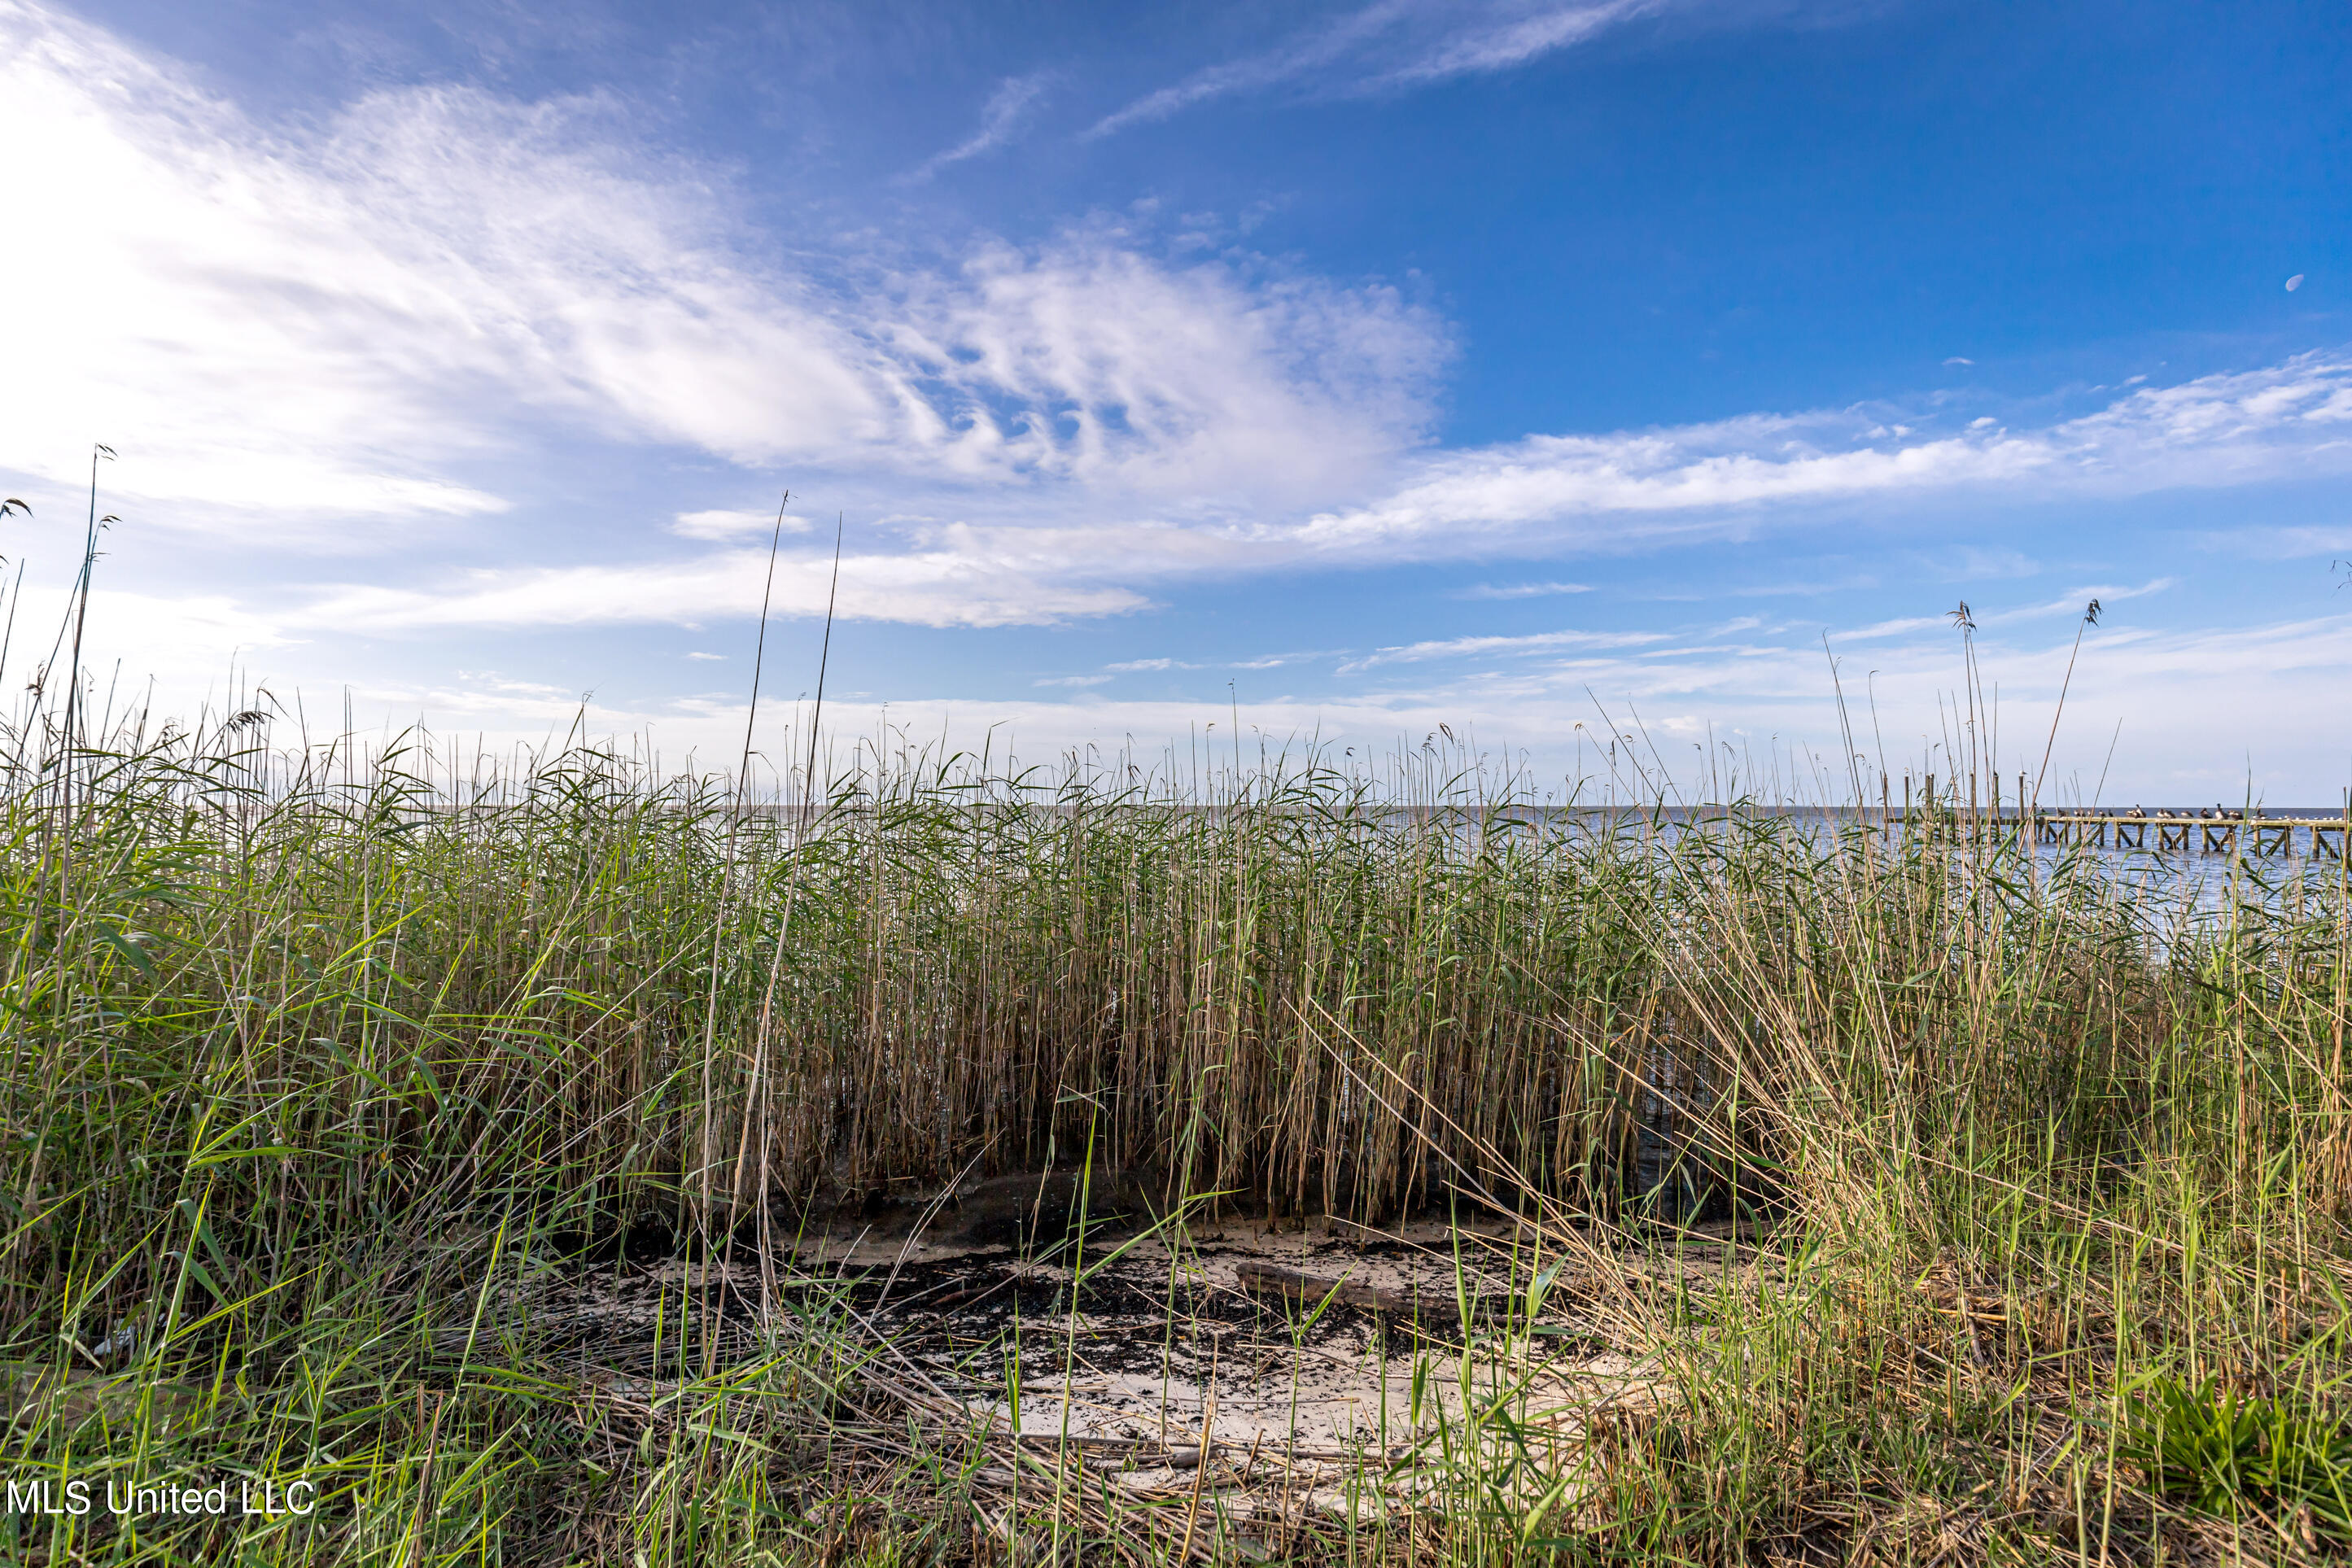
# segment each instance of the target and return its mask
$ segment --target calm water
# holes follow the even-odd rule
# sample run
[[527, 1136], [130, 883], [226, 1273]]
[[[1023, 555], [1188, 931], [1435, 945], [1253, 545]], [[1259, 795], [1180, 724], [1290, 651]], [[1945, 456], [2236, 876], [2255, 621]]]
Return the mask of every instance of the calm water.
[[[2346, 870], [2336, 851], [2346, 840], [2340, 830], [2324, 852], [2314, 855], [2307, 827], [2292, 832], [2293, 853], [2255, 856], [2250, 829], [2257, 822], [2345, 822], [2344, 808], [2269, 806], [2242, 820], [2231, 851], [2205, 852], [2201, 827], [2191, 826], [2189, 852], [2158, 850], [2156, 831], [2145, 832], [2146, 848], [2117, 848], [2110, 827], [2107, 844], [2036, 844], [2033, 859], [2043, 876], [2065, 867], [2095, 869], [2138, 893], [2208, 916], [2242, 905], [2274, 910], [2299, 895], [2323, 891], [2339, 894], [2347, 887]], [[1646, 837], [1653, 834], [1668, 844], [1693, 831], [1721, 833], [1740, 824], [1793, 823], [1811, 834], [1829, 835], [1869, 828], [1896, 838], [1906, 831], [1903, 809], [1679, 807], [1647, 810], [1607, 806], [1590, 808], [1531, 808], [1511, 813], [1532, 829]], [[2019, 830], [2017, 811], [2006, 809], [1997, 818], [1987, 809], [1981, 831], [2010, 838]], [[2144, 807], [2149, 819], [2200, 816], [2213, 807]], [[2127, 807], [2099, 811], [2042, 810], [2042, 819], [2123, 814]]]

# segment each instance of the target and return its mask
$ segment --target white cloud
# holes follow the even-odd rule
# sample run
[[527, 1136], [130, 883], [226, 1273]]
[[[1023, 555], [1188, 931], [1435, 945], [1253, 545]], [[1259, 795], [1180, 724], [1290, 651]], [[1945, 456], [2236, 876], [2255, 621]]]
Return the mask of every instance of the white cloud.
[[[996, 243], [939, 257], [865, 233], [835, 256], [788, 256], [737, 223], [741, 201], [720, 171], [646, 153], [618, 103], [593, 98], [520, 103], [457, 86], [379, 90], [309, 131], [268, 131], [99, 29], [16, 0], [0, 0], [0, 144], [41, 152], [0, 162], [0, 203], [20, 232], [74, 238], [0, 249], [0, 290], [44, 307], [15, 318], [0, 410], [16, 470], [68, 484], [94, 432], [121, 450], [121, 493], [173, 504], [156, 520], [381, 548], [400, 535], [352, 520], [478, 517], [504, 510], [530, 476], [514, 466], [555, 437], [683, 445], [744, 465], [787, 464], [844, 487], [1068, 486], [1160, 504], [1298, 503], [1391, 457], [1420, 436], [1448, 345], [1439, 324], [1385, 287], [1340, 286], [1232, 254], [1180, 265], [1154, 256], [1151, 233], [1095, 223], [1024, 250]], [[724, 537], [727, 526], [701, 511], [685, 530]]]
[[[123, 492], [229, 513], [384, 517], [495, 512], [505, 501], [448, 473], [504, 449], [512, 429], [500, 403], [560, 413], [605, 430], [756, 452], [779, 430], [851, 439], [887, 413], [868, 377], [850, 373], [848, 339], [821, 319], [777, 308], [719, 258], [704, 215], [592, 143], [607, 109], [593, 101], [521, 107], [455, 87], [379, 94], [358, 102], [309, 141], [269, 132], [96, 29], [7, 0], [0, 0], [0, 143], [42, 152], [0, 162], [0, 203], [26, 227], [73, 242], [14, 245], [0, 253], [0, 285], [47, 308], [16, 318], [0, 408], [16, 463], [55, 476], [98, 430], [125, 455], [116, 477]], [[747, 374], [761, 360], [796, 365], [792, 378]]]
[[1086, 688], [1109, 684], [1114, 677], [1108, 674], [1093, 674], [1042, 678], [1033, 681], [1032, 685], [1036, 687]]
[[2267, 559], [2287, 559], [2352, 552], [2352, 524], [2331, 527], [2318, 526], [2252, 527], [2204, 533], [2197, 537], [2197, 542], [2210, 549], [2242, 554]]
[[[1248, 276], [1221, 262], [1173, 271], [1127, 247], [1121, 230], [1099, 227], [1069, 235], [1040, 253], [984, 246], [954, 280], [910, 280], [906, 319], [893, 330], [895, 350], [923, 374], [950, 382], [926, 435], [944, 469], [974, 479], [1066, 480], [1165, 505], [1295, 503], [1318, 488], [1352, 485], [1418, 438], [1429, 417], [1427, 392], [1451, 350], [1434, 323], [1385, 287], [1340, 289], [1310, 278]], [[1014, 413], [989, 414], [993, 402], [1011, 403]]]
[[1470, 600], [1509, 601], [1528, 598], [1586, 592], [1591, 591], [1590, 585], [1562, 581], [1540, 581], [1511, 584], [1480, 584], [1459, 591], [1454, 597]]
[[1409, 0], [1382, 0], [1325, 26], [1304, 35], [1270, 52], [1204, 68], [1175, 85], [1155, 90], [1097, 121], [1085, 133], [1089, 139], [1103, 136], [1134, 124], [1163, 119], [1193, 104], [1272, 87], [1329, 66], [1387, 32], [1414, 10]]
[[1922, 552], [1921, 560], [1947, 579], [1972, 581], [1992, 579], [2019, 578], [2037, 575], [2043, 570], [2041, 563], [2019, 550], [1967, 545]]
[[2030, 485], [2040, 493], [2118, 495], [2352, 471], [2352, 354], [2311, 352], [2266, 370], [2212, 375], [2168, 388], [2141, 387], [2093, 413], [2037, 430], [2016, 431], [1984, 418], [1954, 434], [1874, 434], [1886, 427], [1855, 411], [1745, 416], [1715, 423], [1596, 436], [1544, 436], [1427, 459], [1420, 474], [1380, 503], [1319, 515], [1298, 530], [1299, 543], [1318, 553], [1369, 552], [1400, 559], [1432, 553], [1442, 539], [1448, 554], [1534, 539], [1561, 549], [1734, 531], [1760, 511], [1796, 505], [1958, 494]]
[[1270, 50], [1205, 68], [1175, 83], [1147, 94], [1098, 120], [1084, 134], [1096, 139], [1138, 124], [1162, 120], [1202, 102], [1286, 87], [1310, 92], [1348, 95], [1392, 90], [1514, 68], [1548, 54], [1579, 44], [1626, 21], [1668, 9], [1671, 0], [1610, 0], [1568, 5], [1493, 0], [1465, 6], [1413, 0], [1379, 0], [1371, 5], [1292, 37]]
[[[1769, 798], [1811, 796], [1839, 755], [1839, 727], [1827, 662], [1819, 645], [1688, 652], [1666, 662], [1647, 661], [1644, 649], [1596, 650], [1569, 664], [1525, 664], [1412, 686], [1336, 696], [1238, 702], [1240, 730], [1300, 754], [1313, 741], [1378, 758], [1441, 737], [1443, 724], [1497, 758], [1523, 758], [1538, 789], [1552, 788], [1575, 765], [1580, 724], [1586, 768], [1599, 766], [1592, 737], [1627, 731], [1654, 777], [1662, 760], [1677, 790], [1696, 796], [1708, 725], [1740, 770], [1738, 786]], [[2352, 615], [2181, 632], [2091, 631], [2075, 667], [2044, 800], [2066, 799], [2095, 785], [2121, 725], [2107, 799], [2176, 803], [2237, 796], [2250, 762], [2274, 802], [2327, 804], [2342, 775], [2341, 737], [2308, 724], [2309, 713], [2328, 709], [2352, 655]], [[1116, 737], [1132, 737], [1139, 764], [1150, 768], [1204, 733], [1223, 741], [1234, 725], [1234, 702], [1221, 689], [1198, 700], [948, 700], [907, 693], [890, 702], [827, 702], [828, 726], [846, 763], [850, 739], [898, 726], [910, 739], [1046, 762]], [[1908, 768], [1950, 774], [1945, 717], [1961, 676], [1958, 637], [1938, 619], [1924, 618], [1926, 632], [1844, 663], [1843, 679], [1870, 768]], [[2071, 627], [2049, 641], [2021, 644], [1980, 632], [1978, 654], [1987, 690], [2000, 690], [2002, 771], [2039, 765], [2073, 638]], [[591, 708], [596, 733], [642, 734], [674, 757], [691, 745], [730, 761], [743, 735], [741, 702], [705, 701], [624, 712]], [[500, 694], [475, 686], [417, 694], [409, 702], [525, 738], [568, 724], [580, 707], [577, 693]], [[779, 707], [760, 732], [768, 757], [796, 755], [806, 714]]]
[[[1717, 762], [1739, 768], [1737, 788], [1771, 799], [1811, 794], [1841, 749], [1828, 662], [1817, 641], [1780, 647], [1675, 648], [1662, 661], [1653, 646], [1581, 649], [1570, 660], [1534, 660], [1333, 696], [1238, 700], [1240, 730], [1298, 755], [1313, 741], [1376, 759], [1442, 737], [1443, 724], [1549, 789], [1577, 763], [1598, 767], [1593, 737], [1631, 731], [1649, 768], [1663, 757], [1678, 789], [1692, 795], [1712, 725]], [[2343, 779], [2342, 731], [2309, 719], [2335, 708], [2352, 653], [2352, 614], [2179, 632], [2104, 626], [2088, 632], [2073, 677], [2045, 801], [2089, 792], [2117, 744], [2106, 799], [2173, 804], [2239, 797], [2249, 766], [2273, 802], [2328, 805]], [[1194, 737], [1231, 735], [1236, 700], [1221, 685], [1193, 699], [1129, 701], [1076, 687], [1069, 696], [954, 700], [902, 690], [884, 705], [864, 695], [827, 701], [828, 753], [845, 767], [860, 742], [881, 734], [1053, 765], [1072, 751], [1116, 761], [1130, 742], [1139, 767], [1163, 769], [1171, 754], [1188, 759]], [[463, 731], [463, 751], [559, 741], [577, 722], [588, 737], [679, 768], [689, 757], [730, 770], [744, 737], [743, 698], [709, 694], [618, 706], [563, 685], [481, 674], [425, 684], [361, 684], [357, 695], [361, 727], [390, 736], [425, 713], [446, 737]], [[1877, 767], [1918, 768], [1951, 773], [1948, 716], [1961, 678], [1959, 635], [1939, 617], [1922, 617], [1841, 662], [1856, 737]], [[2002, 772], [2039, 765], [2074, 633], [2063, 622], [2021, 642], [2019, 622], [1980, 630], [1976, 642], [1986, 690], [1999, 692]], [[769, 771], [806, 747], [807, 704], [764, 706], [756, 744]], [[1861, 633], [1833, 633], [1833, 653]], [[1444, 667], [1432, 660], [1412, 670], [1429, 676]], [[149, 606], [124, 604], [126, 622]]]
[[1525, 635], [1475, 635], [1383, 648], [1339, 667], [1342, 674], [1383, 664], [1496, 654], [1517, 655], [1575, 649], [1600, 649], [1631, 647], [1666, 641], [1665, 633], [1640, 632], [1609, 632], [1559, 631]]
[[[1616, 550], [1788, 525], [1832, 507], [1997, 495], [2109, 496], [2352, 472], [2352, 354], [2336, 350], [2164, 388], [2139, 384], [2089, 415], [2032, 426], [1884, 407], [1760, 414], [1665, 429], [1549, 434], [1453, 452], [1424, 445], [1450, 340], [1442, 323], [1377, 283], [1349, 287], [1238, 255], [1179, 264], [1142, 221], [1096, 220], [1025, 248], [985, 241], [947, 258], [861, 236], [836, 256], [785, 257], [740, 228], [723, 176], [644, 152], [614, 104], [590, 99], [525, 104], [453, 87], [380, 91], [310, 129], [268, 130], [96, 28], [15, 0], [0, 0], [0, 143], [40, 154], [0, 160], [0, 201], [22, 234], [75, 236], [0, 248], [0, 288], [17, 300], [0, 405], [15, 472], [77, 485], [93, 432], [123, 451], [107, 479], [140, 523], [206, 528], [246, 546], [291, 535], [352, 550], [415, 549], [419, 531], [488, 525], [534, 497], [534, 462], [566, 440], [673, 444], [719, 458], [717, 495], [595, 559], [547, 535], [476, 559], [565, 561], [310, 587], [191, 584], [188, 647], [278, 645], [324, 633], [668, 622], [757, 614], [772, 518], [747, 468], [778, 464], [902, 520], [868, 530], [842, 565], [843, 614], [941, 626], [1034, 624], [1137, 611], [1167, 581], [1271, 570]], [[1418, 60], [1501, 69], [1514, 47], [1561, 47], [1612, 7], [1443, 12], [1400, 3], [1360, 11], [1266, 79], [1364, 83]], [[1358, 669], [1576, 646], [1465, 637], [1376, 651]], [[779, 563], [777, 613], [822, 614], [829, 558], [803, 548]], [[1497, 600], [1576, 591], [1547, 580], [1467, 590]], [[2324, 549], [2322, 528], [2270, 547]]]
[[[2094, 413], [2033, 430], [1975, 423], [1958, 432], [1898, 434], [1855, 411], [1750, 416], [1707, 424], [1585, 436], [1545, 436], [1415, 459], [1381, 499], [1289, 522], [1264, 520], [1271, 507], [1199, 507], [1171, 519], [1076, 481], [1064, 503], [1109, 514], [1075, 524], [1054, 520], [1061, 504], [974, 495], [1004, 520], [915, 521], [877, 531], [842, 565], [845, 614], [937, 625], [1032, 624], [1141, 609], [1155, 583], [1301, 567], [1613, 550], [1739, 534], [1802, 518], [1824, 505], [1932, 501], [2024, 490], [2037, 497], [2123, 496], [2183, 486], [2219, 486], [2352, 471], [2352, 356], [2312, 354], [2271, 368], [2132, 391]], [[434, 591], [354, 586], [289, 614], [291, 625], [513, 625], [693, 620], [703, 613], [753, 614], [764, 553], [740, 549], [694, 559], [501, 571]], [[822, 613], [824, 580], [818, 559], [792, 557], [778, 577], [778, 613]], [[1951, 570], [1969, 580], [2036, 570], [2016, 552], [1967, 549]], [[750, 512], [695, 526], [714, 539], [750, 521]], [[1151, 461], [1181, 462], [1184, 443], [1169, 441]]]
[[1002, 80], [982, 110], [981, 128], [968, 140], [926, 161], [907, 177], [909, 183], [929, 180], [943, 168], [983, 154], [1006, 143], [1032, 106], [1035, 104], [1054, 79], [1051, 72], [1041, 72]]
[[[772, 510], [716, 508], [676, 514], [667, 530], [681, 538], [717, 542], [737, 542], [749, 538], [772, 538], [778, 526], [778, 514]], [[804, 533], [812, 527], [807, 518], [793, 516], [788, 509], [782, 517], [782, 529], [786, 534]]]
[[[158, 678], [169, 684], [172, 702], [164, 710], [186, 720], [208, 696], [217, 705], [237, 664], [257, 654], [284, 656], [304, 639], [280, 617], [257, 611], [227, 595], [200, 592], [163, 594], [110, 587], [101, 575], [90, 594], [85, 633], [85, 662], [102, 694], [121, 688], [107, 705], [119, 712]], [[0, 674], [0, 690], [18, 691], [47, 671], [53, 684], [67, 656], [72, 597], [62, 587], [26, 585], [8, 598], [9, 640]]]
[[1832, 641], [1841, 643], [1895, 636], [1948, 623], [1945, 616], [1905, 617], [1883, 621], [1858, 628], [1832, 632]]
[[[425, 590], [370, 585], [338, 588], [281, 618], [288, 626], [384, 631], [463, 626], [517, 628], [596, 624], [694, 624], [714, 615], [752, 616], [760, 612], [769, 554], [762, 549], [728, 551], [685, 561], [478, 572], [446, 588]], [[840, 563], [838, 617], [946, 626], [1038, 624], [1138, 609], [1149, 602], [1131, 590], [1045, 580], [1014, 566], [936, 552], [845, 555]], [[778, 558], [771, 609], [779, 616], [822, 617], [827, 606], [832, 559], [830, 552]]]
[[1663, 0], [1612, 0], [1609, 3], [1543, 7], [1528, 16], [1471, 25], [1444, 38], [1423, 56], [1374, 78], [1377, 84], [1416, 84], [1513, 68], [1555, 50], [1584, 41], [1622, 22], [1665, 8]]
[[2137, 586], [2095, 584], [2071, 589], [2058, 598], [2043, 603], [2014, 609], [1979, 619], [1979, 624], [1991, 624], [2064, 614], [2084, 615], [2090, 601], [2096, 599], [2105, 608], [2117, 602], [2168, 591], [2178, 584], [2176, 579], [2164, 576]]

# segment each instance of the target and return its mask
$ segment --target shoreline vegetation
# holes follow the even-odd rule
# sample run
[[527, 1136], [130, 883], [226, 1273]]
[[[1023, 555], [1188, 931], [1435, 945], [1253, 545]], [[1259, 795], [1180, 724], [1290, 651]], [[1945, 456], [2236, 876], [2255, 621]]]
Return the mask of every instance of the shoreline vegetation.
[[[805, 810], [740, 811], [724, 779], [675, 778], [586, 746], [455, 775], [428, 742], [272, 751], [257, 711], [191, 732], [14, 730], [0, 753], [5, 891], [0, 1360], [11, 1403], [0, 1480], [52, 1488], [310, 1488], [308, 1513], [6, 1513], [0, 1545], [23, 1563], [549, 1563], [2307, 1561], [2352, 1543], [2352, 1103], [2345, 1071], [2352, 937], [2340, 861], [2254, 869], [2218, 904], [2020, 843], [2015, 822], [1955, 807], [1941, 822], [1763, 810], [1549, 815], [1528, 782], [1434, 743], [1367, 767], [1317, 752], [1202, 772], [1071, 767], [1055, 773], [869, 747]], [[1229, 1343], [1187, 1261], [1210, 1233], [1380, 1237], [1439, 1225], [1443, 1286], [1324, 1288], [1346, 1265], [1243, 1265], [1297, 1345], [1345, 1317], [1411, 1384], [1396, 1429], [1347, 1451], [1192, 1440], [1085, 1437], [1066, 1413], [1091, 1305], [1144, 1256], [1165, 1260], [1167, 1335]], [[981, 1235], [988, 1194], [1027, 1180], [1004, 1239], [1016, 1322], [944, 1372], [914, 1314], [986, 1293], [911, 1262], [926, 1226]], [[633, 1269], [655, 1285], [638, 1327], [559, 1305]], [[1055, 1432], [1018, 1409], [1062, 1386]], [[1619, 1393], [1601, 1399], [1576, 1379], [1605, 1360]]]

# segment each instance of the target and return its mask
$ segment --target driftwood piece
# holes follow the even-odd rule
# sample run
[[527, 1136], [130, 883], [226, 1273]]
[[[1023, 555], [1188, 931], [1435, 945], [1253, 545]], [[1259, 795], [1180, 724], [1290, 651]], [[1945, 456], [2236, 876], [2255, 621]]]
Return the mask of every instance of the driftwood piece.
[[1325, 1277], [1268, 1263], [1244, 1261], [1236, 1266], [1236, 1280], [1242, 1289], [1254, 1294], [1276, 1296], [1316, 1308], [1331, 1301], [1395, 1315], [1436, 1318], [1458, 1315], [1459, 1307], [1454, 1298], [1427, 1295]]

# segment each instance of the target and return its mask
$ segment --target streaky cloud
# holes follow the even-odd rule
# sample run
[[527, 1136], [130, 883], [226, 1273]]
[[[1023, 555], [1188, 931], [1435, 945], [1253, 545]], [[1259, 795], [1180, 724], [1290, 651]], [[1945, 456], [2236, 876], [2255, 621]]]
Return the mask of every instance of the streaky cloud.
[[1169, 86], [1150, 92], [1096, 121], [1083, 135], [1089, 141], [1170, 117], [1204, 102], [1296, 85], [1303, 90], [1343, 97], [1410, 89], [1463, 77], [1507, 70], [1590, 39], [1625, 22], [1669, 9], [1677, 0], [1609, 0], [1574, 5], [1484, 4], [1463, 7], [1396, 0], [1381, 0], [1258, 54], [1207, 67]]
[[1042, 71], [1002, 80], [982, 109], [981, 127], [968, 140], [929, 159], [904, 177], [909, 184], [929, 180], [944, 168], [983, 155], [1009, 143], [1023, 120], [1056, 79], [1055, 72]]

